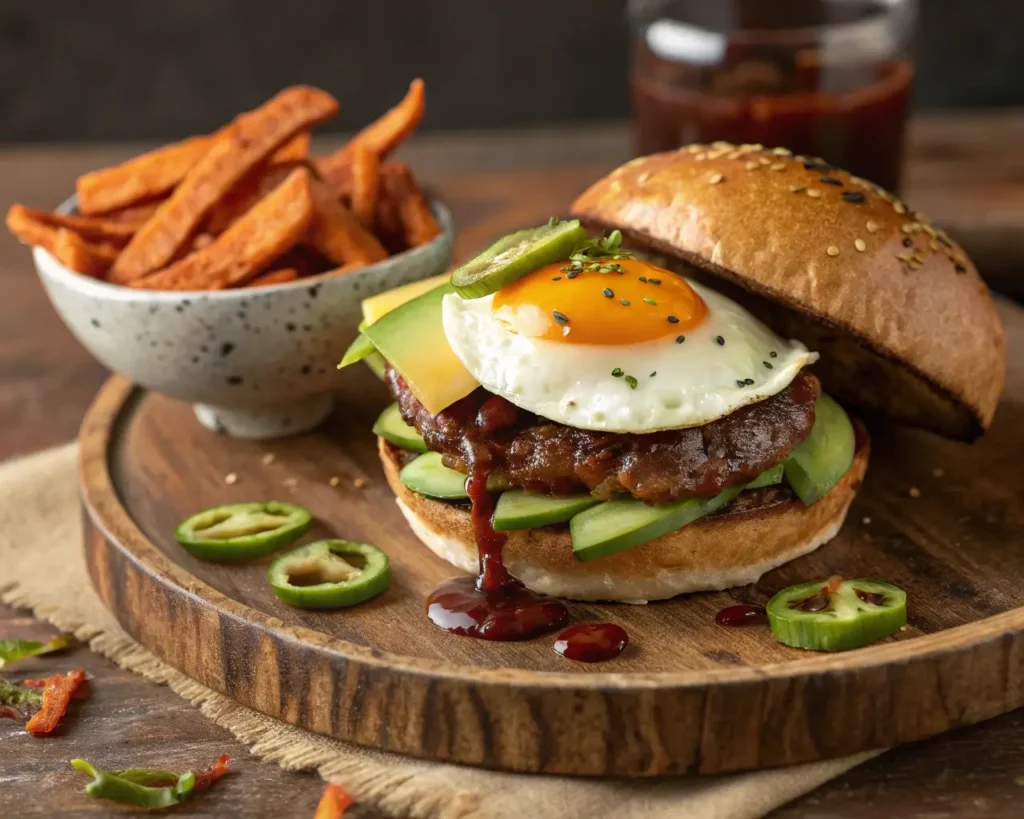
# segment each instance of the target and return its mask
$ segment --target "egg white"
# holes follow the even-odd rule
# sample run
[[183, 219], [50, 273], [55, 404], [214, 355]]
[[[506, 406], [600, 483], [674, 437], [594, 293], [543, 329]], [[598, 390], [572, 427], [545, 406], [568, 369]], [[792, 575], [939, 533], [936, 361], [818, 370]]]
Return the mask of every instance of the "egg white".
[[[640, 344], [604, 345], [558, 343], [536, 337], [530, 319], [530, 308], [495, 313], [492, 296], [467, 301], [454, 293], [444, 297], [442, 311], [445, 336], [456, 355], [484, 388], [535, 414], [567, 426], [590, 430], [638, 433], [703, 425], [784, 390], [802, 368], [819, 358], [798, 341], [782, 339], [738, 304], [688, 279], [688, 284], [704, 299], [709, 312], [699, 327]], [[634, 376], [638, 385], [631, 389], [625, 375]], [[676, 343], [676, 335], [685, 335], [685, 342]], [[624, 372], [619, 378], [611, 374], [618, 368]], [[749, 378], [753, 384], [738, 385]]]

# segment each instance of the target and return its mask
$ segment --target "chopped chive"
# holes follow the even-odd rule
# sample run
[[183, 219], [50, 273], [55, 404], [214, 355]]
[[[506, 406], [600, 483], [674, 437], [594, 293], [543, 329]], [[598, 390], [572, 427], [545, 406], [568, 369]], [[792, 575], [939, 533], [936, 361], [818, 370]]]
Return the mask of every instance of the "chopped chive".
[[620, 303], [624, 306], [630, 306], [631, 302], [629, 300], [625, 299], [620, 299]]
[[571, 269], [567, 274], [567, 279], [576, 279], [579, 275], [579, 271], [576, 269]]
[[569, 321], [569, 317], [559, 311], [555, 310], [552, 314], [555, 321], [561, 325], [566, 325]]
[[745, 386], [746, 386], [745, 381], [743, 380], [737, 380], [736, 382], [737, 386], [741, 388]]
[[655, 300], [648, 296], [644, 296], [642, 300], [646, 303], [652, 306], [656, 306], [657, 302]]
[[680, 319], [674, 315], [670, 315], [669, 317], [668, 315], [668, 322], [674, 324], [675, 324], [679, 323]]
[[681, 344], [685, 342], [685, 336], [683, 335], [678, 335], [675, 340], [677, 344]]
[[644, 283], [648, 283], [648, 279], [644, 276], [640, 276], [639, 279], [639, 281]]
[[662, 282], [662, 280], [658, 278], [648, 278], [648, 283], [655, 285], [660, 285]]
[[636, 378], [630, 375], [626, 375], [624, 380], [630, 387], [630, 388], [635, 390], [637, 388], [638, 382]]
[[601, 293], [607, 298], [614, 298], [614, 292], [609, 288], [604, 288]]
[[557, 217], [553, 216], [549, 218], [548, 225], [549, 226], [553, 227], [558, 225], [559, 221]]
[[766, 361], [762, 361], [763, 365], [768, 369], [773, 369], [773, 365], [770, 362]]
[[720, 346], [724, 346], [725, 342], [724, 337], [720, 335], [716, 336], [715, 340]]
[[614, 368], [611, 372], [612, 376], [617, 378], [623, 376], [623, 370], [620, 368]]

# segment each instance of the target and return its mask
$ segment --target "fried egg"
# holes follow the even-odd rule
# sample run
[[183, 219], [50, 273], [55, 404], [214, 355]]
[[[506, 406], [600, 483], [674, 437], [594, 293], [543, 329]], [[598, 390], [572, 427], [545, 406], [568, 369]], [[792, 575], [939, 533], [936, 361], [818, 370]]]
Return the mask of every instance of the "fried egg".
[[487, 297], [469, 300], [452, 293], [445, 296], [442, 306], [444, 334], [457, 357], [485, 388], [521, 408], [558, 423], [582, 429], [640, 433], [702, 425], [784, 390], [802, 368], [818, 358], [799, 342], [782, 339], [735, 302], [680, 275], [639, 260], [622, 259], [580, 272], [561, 262], [541, 268]]

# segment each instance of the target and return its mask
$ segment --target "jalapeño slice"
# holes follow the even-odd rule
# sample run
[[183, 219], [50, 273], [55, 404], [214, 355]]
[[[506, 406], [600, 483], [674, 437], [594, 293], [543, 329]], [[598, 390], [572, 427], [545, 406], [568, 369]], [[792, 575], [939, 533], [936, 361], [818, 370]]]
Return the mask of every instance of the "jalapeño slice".
[[312, 518], [310, 512], [303, 507], [287, 503], [273, 501], [223, 505], [200, 512], [181, 523], [175, 530], [175, 538], [190, 554], [201, 560], [230, 562], [248, 560], [266, 555], [293, 542], [309, 529]]
[[366, 601], [386, 591], [390, 583], [390, 568], [387, 556], [375, 546], [341, 540], [324, 540], [300, 547], [275, 559], [268, 568], [268, 579], [274, 594], [288, 605], [306, 609], [328, 610], [353, 606]]
[[489, 295], [543, 266], [568, 258], [587, 237], [586, 231], [578, 220], [570, 220], [518, 231], [502, 238], [478, 256], [456, 269], [451, 275], [451, 285], [458, 294], [467, 300]]
[[821, 651], [842, 651], [862, 647], [898, 632], [906, 623], [906, 594], [904, 590], [883, 581], [868, 579], [844, 580], [835, 578], [792, 586], [777, 593], [768, 603], [767, 612], [770, 628], [778, 641], [790, 647]]

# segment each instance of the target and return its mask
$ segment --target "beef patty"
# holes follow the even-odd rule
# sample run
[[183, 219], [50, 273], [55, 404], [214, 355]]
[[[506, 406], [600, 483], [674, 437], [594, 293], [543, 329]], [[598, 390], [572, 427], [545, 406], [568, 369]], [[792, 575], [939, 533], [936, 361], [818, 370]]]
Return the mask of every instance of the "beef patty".
[[422, 406], [397, 372], [388, 368], [387, 384], [399, 403], [403, 418], [417, 429], [430, 449], [442, 453], [445, 465], [467, 473], [467, 460], [485, 454], [490, 463], [490, 481], [502, 488], [522, 488], [532, 492], [563, 495], [587, 491], [604, 500], [623, 492], [650, 503], [663, 503], [687, 497], [712, 497], [728, 486], [746, 482], [785, 459], [809, 433], [814, 421], [814, 404], [820, 390], [819, 381], [804, 370], [779, 394], [699, 427], [640, 434], [587, 431], [558, 424], [528, 412], [480, 388], [434, 416]]

